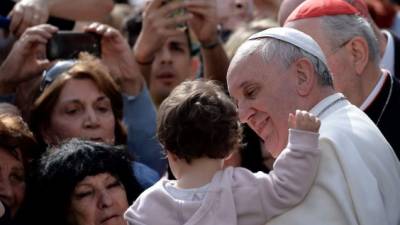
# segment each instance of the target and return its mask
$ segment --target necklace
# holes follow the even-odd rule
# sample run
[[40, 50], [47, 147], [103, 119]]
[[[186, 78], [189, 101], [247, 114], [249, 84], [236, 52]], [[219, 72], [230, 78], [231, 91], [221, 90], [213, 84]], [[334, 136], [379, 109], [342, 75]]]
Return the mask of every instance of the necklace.
[[339, 98], [332, 102], [320, 111], [316, 116], [319, 117], [325, 112], [333, 106], [339, 102], [344, 100], [347, 98], [343, 96]]
[[388, 96], [386, 99], [385, 103], [380, 114], [376, 123], [377, 127], [387, 107], [392, 94], [393, 85], [394, 81], [393, 80], [392, 75], [388, 74], [390, 81], [390, 87], [389, 91]]

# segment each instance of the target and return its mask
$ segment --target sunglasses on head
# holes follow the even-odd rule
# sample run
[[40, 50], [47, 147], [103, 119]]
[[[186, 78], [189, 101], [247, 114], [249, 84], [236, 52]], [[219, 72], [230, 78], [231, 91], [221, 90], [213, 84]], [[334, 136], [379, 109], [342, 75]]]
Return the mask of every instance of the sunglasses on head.
[[45, 88], [51, 84], [58, 76], [67, 71], [75, 65], [76, 61], [74, 60], [66, 60], [64, 61], [59, 61], [50, 68], [48, 70], [44, 70], [42, 74], [42, 80], [40, 86], [40, 92], [43, 92]]

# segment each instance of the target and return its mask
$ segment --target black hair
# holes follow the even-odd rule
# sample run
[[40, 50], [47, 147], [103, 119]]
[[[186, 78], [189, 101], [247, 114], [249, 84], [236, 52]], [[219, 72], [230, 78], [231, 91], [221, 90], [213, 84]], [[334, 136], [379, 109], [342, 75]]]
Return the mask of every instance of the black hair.
[[34, 202], [31, 202], [32, 206], [40, 210], [33, 215], [34, 221], [45, 225], [56, 224], [60, 224], [67, 225], [67, 214], [71, 201], [72, 194], [77, 184], [88, 176], [93, 176], [102, 173], [109, 173], [120, 181], [124, 186], [129, 204], [132, 204], [139, 194], [143, 191], [133, 174], [133, 171], [131, 166], [132, 160], [125, 148], [120, 146], [115, 146], [86, 140], [72, 139], [51, 150], [42, 157], [38, 165], [37, 176], [34, 182], [34, 188], [32, 191]]

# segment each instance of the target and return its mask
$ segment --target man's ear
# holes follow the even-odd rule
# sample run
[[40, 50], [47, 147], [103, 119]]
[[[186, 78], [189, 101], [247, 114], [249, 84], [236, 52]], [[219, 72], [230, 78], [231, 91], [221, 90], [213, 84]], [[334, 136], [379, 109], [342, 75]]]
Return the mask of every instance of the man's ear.
[[369, 50], [367, 41], [364, 38], [357, 36], [353, 38], [344, 46], [348, 52], [350, 57], [350, 59], [355, 71], [356, 71], [357, 75], [362, 75], [369, 61]]
[[311, 91], [314, 84], [316, 78], [315, 75], [314, 67], [310, 60], [304, 57], [303, 57], [293, 62], [295, 63], [296, 81], [296, 87], [297, 93], [301, 96], [307, 96], [310, 92]]

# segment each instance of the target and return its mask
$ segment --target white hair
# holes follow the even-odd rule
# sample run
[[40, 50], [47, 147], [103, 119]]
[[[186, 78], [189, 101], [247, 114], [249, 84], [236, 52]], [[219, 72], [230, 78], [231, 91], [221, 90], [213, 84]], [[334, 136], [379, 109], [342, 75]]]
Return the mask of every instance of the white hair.
[[233, 63], [252, 54], [259, 54], [262, 58], [265, 63], [272, 63], [279, 62], [282, 66], [287, 68], [294, 62], [300, 58], [304, 57], [308, 59], [313, 64], [314, 70], [318, 75], [318, 81], [320, 85], [325, 86], [332, 86], [332, 77], [326, 64], [318, 58], [298, 47], [286, 42], [273, 38], [266, 37], [254, 40], [248, 40], [239, 48], [232, 61]]

